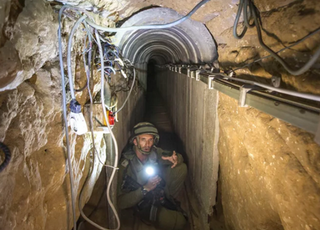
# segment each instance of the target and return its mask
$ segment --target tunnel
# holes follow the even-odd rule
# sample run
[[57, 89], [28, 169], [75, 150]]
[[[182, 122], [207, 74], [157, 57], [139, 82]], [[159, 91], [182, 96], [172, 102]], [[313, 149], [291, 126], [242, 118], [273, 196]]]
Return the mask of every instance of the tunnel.
[[[109, 229], [136, 230], [177, 229], [181, 219], [186, 222], [183, 229], [226, 230], [313, 230], [320, 229], [320, 82], [319, 77], [320, 57], [320, 5], [317, 0], [299, 1], [245, 0], [131, 1], [43, 0], [5, 0], [0, 3], [0, 150], [0, 229], [13, 230], [33, 229], [38, 230], [65, 229], [82, 230]], [[165, 187], [157, 194], [146, 188], [150, 179], [138, 185], [133, 182], [126, 187], [128, 180], [122, 173], [131, 170], [132, 159], [138, 159], [143, 168], [147, 167], [153, 153], [162, 153], [155, 162], [156, 170], [164, 156], [167, 170], [178, 177], [185, 177], [175, 197], [169, 197]], [[153, 128], [151, 154], [140, 159], [138, 155], [143, 153], [138, 136], [134, 136], [135, 126], [141, 122], [150, 122]], [[119, 198], [125, 189], [135, 192], [141, 199], [128, 208]], [[145, 220], [138, 205], [147, 194], [153, 194], [153, 202]], [[172, 209], [164, 219], [159, 210], [169, 209], [162, 200], [170, 200]], [[161, 180], [166, 181], [167, 175], [161, 170]], [[125, 204], [134, 202], [135, 197], [126, 200]], [[175, 171], [185, 165], [187, 171]], [[129, 151], [132, 158], [126, 158]]]

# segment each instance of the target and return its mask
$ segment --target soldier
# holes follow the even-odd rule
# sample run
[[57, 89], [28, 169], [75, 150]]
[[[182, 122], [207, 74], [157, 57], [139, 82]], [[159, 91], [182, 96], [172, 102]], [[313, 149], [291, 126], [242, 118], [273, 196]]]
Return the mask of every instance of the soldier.
[[134, 126], [132, 135], [129, 141], [130, 145], [129, 149], [122, 153], [122, 157], [119, 164], [118, 185], [118, 205], [119, 209], [134, 208], [143, 221], [150, 222], [160, 229], [168, 229], [177, 230], [184, 229], [186, 222], [186, 215], [184, 215], [180, 207], [176, 204], [175, 199], [182, 187], [187, 174], [187, 168], [183, 161], [183, 157], [179, 154], [175, 152], [165, 151], [155, 146], [159, 140], [159, 136], [158, 131], [153, 124], [146, 122], [142, 122]]

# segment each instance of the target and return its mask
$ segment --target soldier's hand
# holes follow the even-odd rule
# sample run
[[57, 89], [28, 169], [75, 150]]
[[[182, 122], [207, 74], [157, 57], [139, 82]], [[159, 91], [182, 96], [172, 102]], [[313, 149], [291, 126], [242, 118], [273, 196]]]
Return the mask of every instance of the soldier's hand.
[[156, 186], [160, 183], [161, 179], [160, 177], [156, 175], [157, 176], [154, 176], [150, 178], [149, 179], [147, 183], [148, 184], [146, 184], [143, 186], [145, 190], [149, 191], [147, 192], [151, 191], [156, 188]]
[[171, 156], [166, 157], [162, 156], [163, 161], [164, 160], [167, 160], [171, 162], [172, 162], [173, 165], [170, 167], [173, 168], [177, 165], [178, 161], [178, 157], [175, 151], [173, 151], [173, 155]]

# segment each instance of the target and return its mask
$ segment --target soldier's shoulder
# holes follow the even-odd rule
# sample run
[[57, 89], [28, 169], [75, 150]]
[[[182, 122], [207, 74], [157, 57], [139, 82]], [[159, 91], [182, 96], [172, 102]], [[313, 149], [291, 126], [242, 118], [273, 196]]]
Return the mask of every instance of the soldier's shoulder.
[[125, 158], [123, 160], [122, 158], [120, 165], [121, 163], [121, 167], [122, 165], [125, 169], [128, 165], [129, 163], [129, 160]]
[[120, 161], [120, 165], [126, 168], [131, 160], [134, 158], [135, 154], [132, 149], [130, 149], [122, 153], [122, 155]]

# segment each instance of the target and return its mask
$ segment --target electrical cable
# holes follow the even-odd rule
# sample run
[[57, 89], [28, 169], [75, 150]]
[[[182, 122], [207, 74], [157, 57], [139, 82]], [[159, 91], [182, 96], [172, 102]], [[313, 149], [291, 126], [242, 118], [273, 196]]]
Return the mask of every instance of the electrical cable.
[[[82, 209], [82, 197], [84, 189], [85, 188], [89, 178], [92, 174], [94, 165], [94, 153], [92, 154], [93, 156], [93, 162], [92, 164], [90, 160], [89, 171], [87, 175], [83, 186], [80, 192], [79, 196], [78, 207], [80, 211], [81, 216], [86, 220], [82, 221], [81, 222], [79, 225], [79, 229], [82, 229], [80, 228], [83, 223], [83, 222], [87, 221], [86, 216], [83, 212]], [[94, 146], [91, 150], [95, 148]]]
[[187, 14], [187, 15], [177, 20], [170, 23], [164, 24], [157, 24], [147, 25], [135, 26], [116, 28], [112, 28], [100, 26], [96, 24], [92, 21], [88, 19], [86, 19], [86, 22], [91, 26], [99, 30], [100, 30], [108, 32], [116, 32], [133, 30], [150, 29], [164, 29], [172, 27], [177, 25], [181, 23], [191, 17], [199, 8], [211, 0], [204, 0], [200, 2]]
[[270, 90], [285, 94], [289, 95], [306, 99], [320, 102], [320, 96], [314, 95], [313, 94], [301, 93], [289, 90], [283, 89], [278, 88], [270, 86], [265, 84], [259, 83], [253, 81], [230, 77], [223, 75], [223, 79], [224, 79], [232, 80], [240, 82], [254, 85]]
[[133, 67], [133, 80], [132, 85], [128, 94], [122, 106], [116, 111], [113, 113], [115, 114], [121, 111], [124, 107], [128, 100], [130, 96], [135, 83], [136, 75], [135, 67]]
[[[95, 154], [97, 155], [99, 160], [104, 166], [108, 166], [104, 164], [101, 160], [97, 151], [95, 147], [94, 135], [93, 128], [93, 101], [92, 94], [90, 88], [90, 74], [91, 70], [90, 69], [90, 65], [87, 65], [86, 62], [85, 58], [85, 54], [83, 54], [83, 61], [84, 63], [87, 80], [87, 87], [89, 95], [90, 101], [90, 118], [89, 116], [90, 124], [90, 128], [92, 140], [93, 159], [93, 163], [90, 166], [89, 172], [87, 175], [84, 185], [81, 190], [79, 197], [79, 203], [78, 201], [79, 209], [80, 210], [82, 210], [82, 205], [81, 201], [82, 197], [82, 193], [84, 188], [85, 187], [89, 177], [89, 175], [91, 176], [93, 169], [91, 168], [94, 163], [95, 158]], [[88, 63], [91, 63], [92, 55], [92, 39], [90, 34], [88, 34], [89, 40], [89, 55], [88, 59], [89, 59]], [[89, 219], [89, 218], [96, 210], [98, 206], [96, 206], [94, 210], [89, 214], [87, 218]], [[104, 193], [102, 191], [102, 193], [99, 199], [98, 203], [99, 205], [101, 201]], [[80, 223], [79, 228], [83, 222], [87, 220], [86, 219]], [[82, 216], [84, 215], [80, 212]], [[111, 166], [109, 166], [109, 167], [113, 167]], [[107, 187], [106, 185], [105, 188]]]
[[289, 73], [296, 76], [296, 75], [300, 75], [304, 73], [310, 69], [311, 67], [317, 60], [320, 55], [320, 45], [318, 48], [315, 53], [307, 63], [299, 69], [297, 70], [292, 70], [284, 60], [272, 50], [267, 46], [265, 44], [262, 39], [262, 36], [260, 26], [260, 19], [257, 18], [256, 12], [256, 8], [253, 6], [254, 7], [252, 13], [253, 11], [253, 16], [256, 26], [257, 33], [258, 35], [258, 39], [261, 46], [271, 54], [271, 56], [275, 58]]
[[1, 163], [0, 168], [0, 172], [1, 172], [6, 168], [9, 163], [11, 159], [11, 154], [10, 150], [4, 143], [0, 142], [0, 149], [4, 152], [5, 158], [3, 162]]
[[[309, 61], [303, 66], [300, 69], [296, 70], [292, 70], [288, 65], [277, 53], [282, 51], [275, 52], [268, 47], [263, 41], [261, 31], [261, 21], [260, 17], [258, 18], [257, 14], [258, 10], [252, 2], [252, 0], [240, 0], [240, 1], [236, 17], [233, 28], [233, 34], [235, 38], [240, 39], [244, 36], [248, 27], [256, 27], [258, 38], [260, 44], [264, 49], [270, 53], [270, 56], [274, 57], [289, 73], [296, 76], [296, 75], [300, 75], [304, 73], [310, 69], [311, 67], [317, 60], [320, 55], [320, 45]], [[237, 27], [239, 19], [241, 15], [242, 10], [243, 8], [244, 16], [244, 28], [240, 35], [237, 34]], [[249, 24], [249, 21], [251, 17], [252, 16], [254, 20], [254, 24]], [[249, 20], [247, 14], [248, 6], [249, 8], [250, 13]]]
[[[103, 112], [106, 122], [115, 145], [115, 159], [114, 168], [110, 177], [107, 188], [107, 199], [110, 206], [115, 215], [118, 225], [119, 226], [115, 229], [117, 230], [121, 229], [120, 228], [120, 221], [116, 210], [110, 198], [110, 192], [111, 184], [114, 178], [116, 169], [118, 162], [118, 149], [117, 142], [110, 126], [105, 109], [104, 100], [104, 74], [102, 70], [101, 72], [101, 101], [103, 106]], [[101, 69], [105, 68], [104, 67], [103, 58], [103, 53], [99, 36], [97, 31], [95, 31], [97, 43], [100, 55], [101, 63]], [[80, 208], [80, 212], [83, 218], [88, 222], [97, 228], [103, 230], [109, 230], [109, 229], [102, 227], [91, 220], [86, 216], [81, 208]], [[79, 201], [79, 208], [81, 204], [81, 198]]]
[[[307, 35], [301, 39], [296, 42], [295, 42], [292, 44], [281, 49], [274, 53], [279, 53], [285, 50], [290, 49], [290, 48], [299, 44], [304, 41], [308, 38], [314, 35], [319, 32], [320, 32], [320, 28], [319, 28], [315, 30], [311, 33]], [[255, 60], [250, 63], [244, 65], [240, 67], [233, 69], [231, 70], [234, 71], [235, 71], [246, 67], [251, 65], [256, 62], [258, 62], [262, 60], [267, 58], [272, 57], [272, 55], [269, 55], [262, 57]]]
[[71, 199], [72, 204], [73, 222], [73, 230], [77, 230], [76, 205], [75, 207], [76, 200], [74, 192], [74, 184], [73, 171], [71, 159], [70, 146], [69, 137], [68, 126], [67, 115], [66, 96], [65, 85], [64, 74], [63, 59], [62, 54], [61, 23], [61, 19], [63, 11], [67, 8], [68, 8], [68, 6], [64, 6], [59, 10], [58, 23], [59, 24], [58, 31], [59, 52], [60, 69], [61, 73], [61, 74], [62, 96], [63, 94], [63, 117], [65, 125], [65, 129], [67, 153], [68, 164], [70, 181]]
[[104, 69], [110, 69], [115, 75], [116, 73], [116, 72], [113, 67], [109, 66], [105, 66], [107, 67], [104, 67]]
[[[95, 207], [90, 213], [90, 214], [86, 216], [89, 218], [90, 218], [97, 209], [98, 211], [98, 209], [100, 205], [104, 194], [105, 194], [104, 191], [107, 187], [107, 186], [105, 182], [104, 187], [101, 194], [96, 206]], [[88, 170], [90, 170], [88, 174], [87, 175], [86, 179], [84, 183], [84, 185], [80, 193], [79, 198], [79, 203], [80, 205], [80, 200], [82, 197], [82, 192], [87, 182], [87, 179], [89, 175], [89, 174], [91, 170], [91, 174], [92, 173], [91, 169]], [[82, 224], [86, 222], [86, 220], [84, 220], [80, 222], [78, 226], [78, 229], [81, 229]], [[93, 163], [94, 164], [90, 164], [90, 168], [95, 164]], [[79, 204], [79, 209], [81, 209], [81, 207]], [[107, 179], [103, 180], [106, 181], [106, 180]]]
[[[101, 70], [101, 99], [103, 110], [104, 117], [106, 121], [108, 127], [112, 138], [114, 143], [115, 154], [115, 158], [114, 167], [111, 174], [107, 189], [107, 199], [113, 212], [115, 215], [118, 225], [117, 230], [120, 229], [120, 221], [116, 210], [110, 198], [110, 192], [111, 184], [114, 178], [118, 164], [118, 148], [117, 141], [113, 133], [109, 123], [109, 120], [106, 113], [104, 99], [104, 74]], [[99, 35], [97, 30], [95, 31], [96, 35], [96, 38], [98, 42], [98, 47], [100, 55], [101, 61], [101, 68], [104, 69], [103, 62], [103, 54], [100, 40]]]
[[74, 34], [76, 30], [85, 18], [88, 16], [84, 15], [80, 18], [79, 18], [72, 28], [72, 30], [71, 30], [68, 42], [67, 57], [67, 63], [68, 71], [69, 83], [71, 95], [72, 99], [75, 99], [75, 95], [74, 91], [73, 80], [72, 70], [71, 63], [71, 51], [72, 41]]
[[84, 90], [87, 86], [87, 82], [83, 87], [78, 89], [74, 89], [75, 92], [80, 92]]
[[235, 38], [240, 39], [244, 36], [247, 30], [247, 26], [245, 24], [244, 27], [241, 33], [240, 34], [239, 36], [237, 33], [237, 27], [241, 14], [243, 8], [244, 8], [244, 12], [245, 11], [247, 10], [247, 6], [243, 7], [243, 4], [244, 6], [244, 1], [242, 0], [240, 0], [239, 7], [238, 5], [238, 10], [236, 16], [233, 27], [233, 34]]

